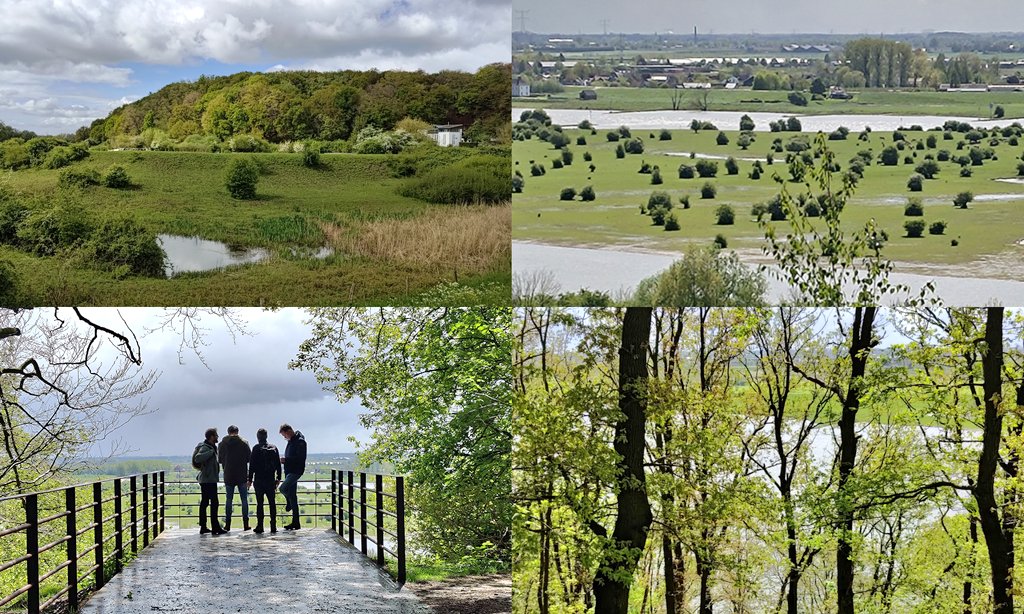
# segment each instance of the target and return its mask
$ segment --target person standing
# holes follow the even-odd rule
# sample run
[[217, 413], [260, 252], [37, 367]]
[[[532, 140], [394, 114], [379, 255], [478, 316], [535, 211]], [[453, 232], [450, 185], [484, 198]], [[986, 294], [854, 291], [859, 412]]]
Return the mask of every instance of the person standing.
[[250, 446], [246, 440], [239, 436], [238, 426], [232, 425], [227, 428], [228, 435], [219, 443], [218, 454], [223, 470], [224, 481], [226, 489], [225, 520], [223, 526], [224, 531], [230, 531], [232, 517], [234, 493], [237, 487], [241, 503], [244, 531], [250, 531], [248, 497], [247, 472], [251, 451]]
[[[193, 453], [192, 464], [199, 472], [197, 478], [201, 491], [201, 499], [199, 509], [200, 534], [210, 533], [217, 535], [225, 533], [220, 525], [218, 515], [218, 489], [219, 471], [216, 445], [220, 436], [215, 428], [208, 428], [205, 433], [205, 440], [197, 445]], [[207, 528], [207, 508], [213, 529]]]
[[267, 442], [268, 434], [266, 429], [260, 428], [257, 432], [257, 438], [258, 444], [252, 450], [249, 463], [248, 480], [248, 485], [254, 487], [257, 501], [257, 521], [254, 533], [264, 533], [264, 499], [268, 500], [269, 504], [270, 524], [270, 533], [276, 533], [276, 506], [275, 491], [281, 482], [282, 472], [282, 466], [278, 448]]
[[293, 429], [288, 423], [280, 425], [279, 433], [288, 441], [283, 459], [285, 478], [279, 489], [286, 499], [286, 511], [292, 511], [292, 519], [291, 523], [282, 527], [287, 530], [296, 530], [300, 528], [299, 510], [297, 500], [297, 484], [305, 469], [306, 453], [306, 442], [302, 433]]

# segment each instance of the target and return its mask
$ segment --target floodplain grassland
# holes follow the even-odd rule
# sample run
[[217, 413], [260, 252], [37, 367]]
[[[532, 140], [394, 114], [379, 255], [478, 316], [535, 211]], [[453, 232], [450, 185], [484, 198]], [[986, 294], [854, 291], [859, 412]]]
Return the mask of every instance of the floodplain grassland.
[[[678, 251], [691, 243], [708, 244], [720, 233], [731, 248], [760, 255], [765, 236], [752, 211], [755, 204], [769, 202], [783, 187], [772, 178], [778, 175], [793, 198], [809, 190], [810, 177], [794, 182], [785, 161], [788, 143], [799, 138], [813, 146], [817, 134], [785, 132], [754, 132], [745, 151], [739, 144], [740, 132], [724, 131], [729, 144], [718, 145], [718, 130], [670, 130], [666, 141], [659, 130], [632, 130], [632, 138], [641, 140], [644, 152], [617, 157], [616, 148], [627, 140], [608, 141], [609, 129], [589, 130], [565, 127], [573, 163], [555, 168], [563, 154], [549, 143], [535, 138], [513, 142], [513, 171], [523, 174], [523, 190], [513, 195], [513, 239], [561, 245]], [[978, 166], [966, 165], [972, 175], [963, 177], [957, 158], [968, 155], [972, 147], [962, 132], [902, 131], [905, 141], [895, 166], [882, 165], [878, 159], [885, 148], [894, 146], [893, 133], [872, 132], [863, 141], [852, 131], [845, 140], [827, 141], [842, 169], [834, 175], [836, 183], [860, 151], [870, 159], [842, 216], [847, 230], [860, 229], [871, 218], [889, 235], [884, 254], [893, 261], [936, 266], [976, 263], [999, 256], [1019, 261], [1024, 257], [1024, 185], [996, 179], [1017, 180], [1023, 149], [1016, 138], [986, 138], [975, 146], [995, 154]], [[640, 211], [655, 190], [669, 193], [680, 228], [670, 232]], [[680, 179], [678, 168], [712, 156], [718, 167], [714, 178]], [[939, 170], [934, 179], [924, 179], [921, 192], [910, 192], [906, 182], [928, 155], [935, 158]], [[905, 221], [946, 222], [944, 234], [906, 237]], [[593, 186], [594, 201], [560, 200], [561, 190], [572, 187], [578, 194], [586, 186]], [[925, 209], [922, 217], [906, 217], [905, 208], [909, 197], [921, 197]], [[724, 204], [734, 208], [734, 224], [720, 225], [715, 211]], [[953, 200], [961, 192], [972, 192], [976, 199], [965, 209], [954, 207]], [[653, 174], [639, 173], [643, 164], [659, 168], [662, 184], [652, 184]], [[1009, 265], [1002, 270], [986, 269], [983, 276], [1016, 276]], [[709, 182], [717, 189], [714, 199], [701, 198], [702, 185]], [[729, 175], [724, 164], [728, 156], [736, 159], [738, 174]], [[764, 169], [759, 179], [750, 178], [756, 160]], [[545, 167], [545, 174], [533, 177], [530, 169], [536, 164]], [[782, 152], [772, 152], [774, 139], [781, 139]], [[937, 161], [942, 151], [948, 152], [950, 161]], [[681, 197], [689, 197], [689, 209], [682, 206]], [[773, 164], [766, 163], [769, 152], [773, 154]]]
[[[95, 266], [75, 248], [59, 249], [53, 255], [39, 255], [11, 243], [0, 245], [0, 256], [16, 270], [20, 304], [180, 305], [252, 304], [274, 305], [468, 303], [507, 303], [510, 290], [510, 267], [508, 205], [497, 202], [451, 205], [432, 203], [416, 194], [437, 170], [477, 177], [490, 174], [481, 168], [502, 167], [494, 178], [507, 191], [507, 147], [462, 151], [423, 145], [420, 154], [322, 154], [316, 167], [305, 167], [302, 154], [280, 153], [252, 154], [92, 150], [88, 157], [58, 171], [39, 167], [4, 173], [3, 199], [29, 211], [56, 206], [81, 210], [92, 221], [128, 216], [151, 233], [201, 237], [234, 247], [267, 249], [271, 256], [262, 262], [202, 272], [181, 273], [166, 278], [137, 276]], [[260, 171], [255, 200], [234, 200], [225, 189], [225, 176], [232, 161], [242, 157], [254, 160]], [[103, 186], [59, 187], [61, 173], [94, 170], [101, 173], [117, 165], [124, 168], [133, 184], [125, 190]], [[432, 250], [432, 258], [412, 257], [400, 248], [409, 239], [398, 234], [414, 235], [421, 250]], [[333, 248], [333, 254], [318, 258], [312, 254], [322, 247]], [[485, 217], [491, 226], [481, 233], [478, 222], [463, 223]], [[369, 239], [391, 233], [390, 242]]]

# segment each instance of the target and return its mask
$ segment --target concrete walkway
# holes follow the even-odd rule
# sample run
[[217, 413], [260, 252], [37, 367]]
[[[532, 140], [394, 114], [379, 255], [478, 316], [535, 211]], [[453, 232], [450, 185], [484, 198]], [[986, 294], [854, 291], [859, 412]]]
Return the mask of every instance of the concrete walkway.
[[150, 614], [157, 612], [209, 614], [243, 612], [303, 613], [320, 612], [355, 614], [427, 614], [431, 611], [409, 591], [398, 591], [372, 564], [327, 529], [310, 529], [259, 535], [235, 529], [223, 536], [199, 535], [197, 529], [168, 529], [139, 554], [137, 558], [84, 603], [79, 612], [91, 614]]

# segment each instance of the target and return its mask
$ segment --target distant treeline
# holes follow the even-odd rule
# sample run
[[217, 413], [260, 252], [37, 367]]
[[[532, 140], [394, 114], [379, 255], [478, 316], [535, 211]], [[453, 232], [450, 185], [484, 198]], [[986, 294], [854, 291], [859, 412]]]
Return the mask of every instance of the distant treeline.
[[[154, 458], [143, 458], [123, 460], [99, 460], [80, 473], [89, 476], [124, 476], [161, 471], [172, 473], [179, 470], [192, 473], [189, 455]], [[356, 454], [348, 453], [337, 453], [333, 454], [310, 454], [307, 458], [306, 474], [329, 472], [331, 468], [346, 471], [358, 471], [389, 474], [394, 473], [394, 467], [375, 463], [367, 467], [362, 466]], [[280, 448], [283, 454], [283, 444]]]
[[1, 121], [0, 122], [0, 141], [3, 141], [14, 138], [19, 138], [26, 141], [33, 138], [39, 135], [33, 132], [25, 130], [18, 130]]
[[154, 129], [164, 132], [170, 139], [181, 140], [194, 135], [211, 136], [222, 141], [237, 135], [250, 135], [275, 143], [313, 139], [327, 141], [348, 140], [367, 125], [388, 131], [406, 117], [434, 124], [463, 124], [468, 140], [486, 141], [500, 134], [510, 117], [511, 64], [491, 64], [473, 73], [446, 71], [435, 73], [392, 71], [340, 71], [336, 72], [288, 71], [265, 73], [242, 73], [218, 77], [201, 76], [197, 81], [173, 83], [138, 101], [123, 106], [76, 132], [76, 139], [96, 144]]

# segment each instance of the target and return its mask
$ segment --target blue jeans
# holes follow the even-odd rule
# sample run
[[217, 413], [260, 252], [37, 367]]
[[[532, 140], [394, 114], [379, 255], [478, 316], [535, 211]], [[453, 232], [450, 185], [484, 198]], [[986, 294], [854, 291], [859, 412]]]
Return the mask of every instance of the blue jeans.
[[238, 489], [242, 510], [244, 525], [249, 525], [249, 512], [248, 489], [246, 485], [237, 485], [227, 484], [226, 489], [227, 493], [225, 507], [225, 516], [226, 514], [225, 524], [230, 525], [232, 514], [232, 507], [235, 489]]
[[294, 519], [298, 520], [297, 488], [297, 484], [302, 474], [292, 473], [286, 473], [284, 481], [280, 485], [278, 490], [284, 497], [292, 513]]

